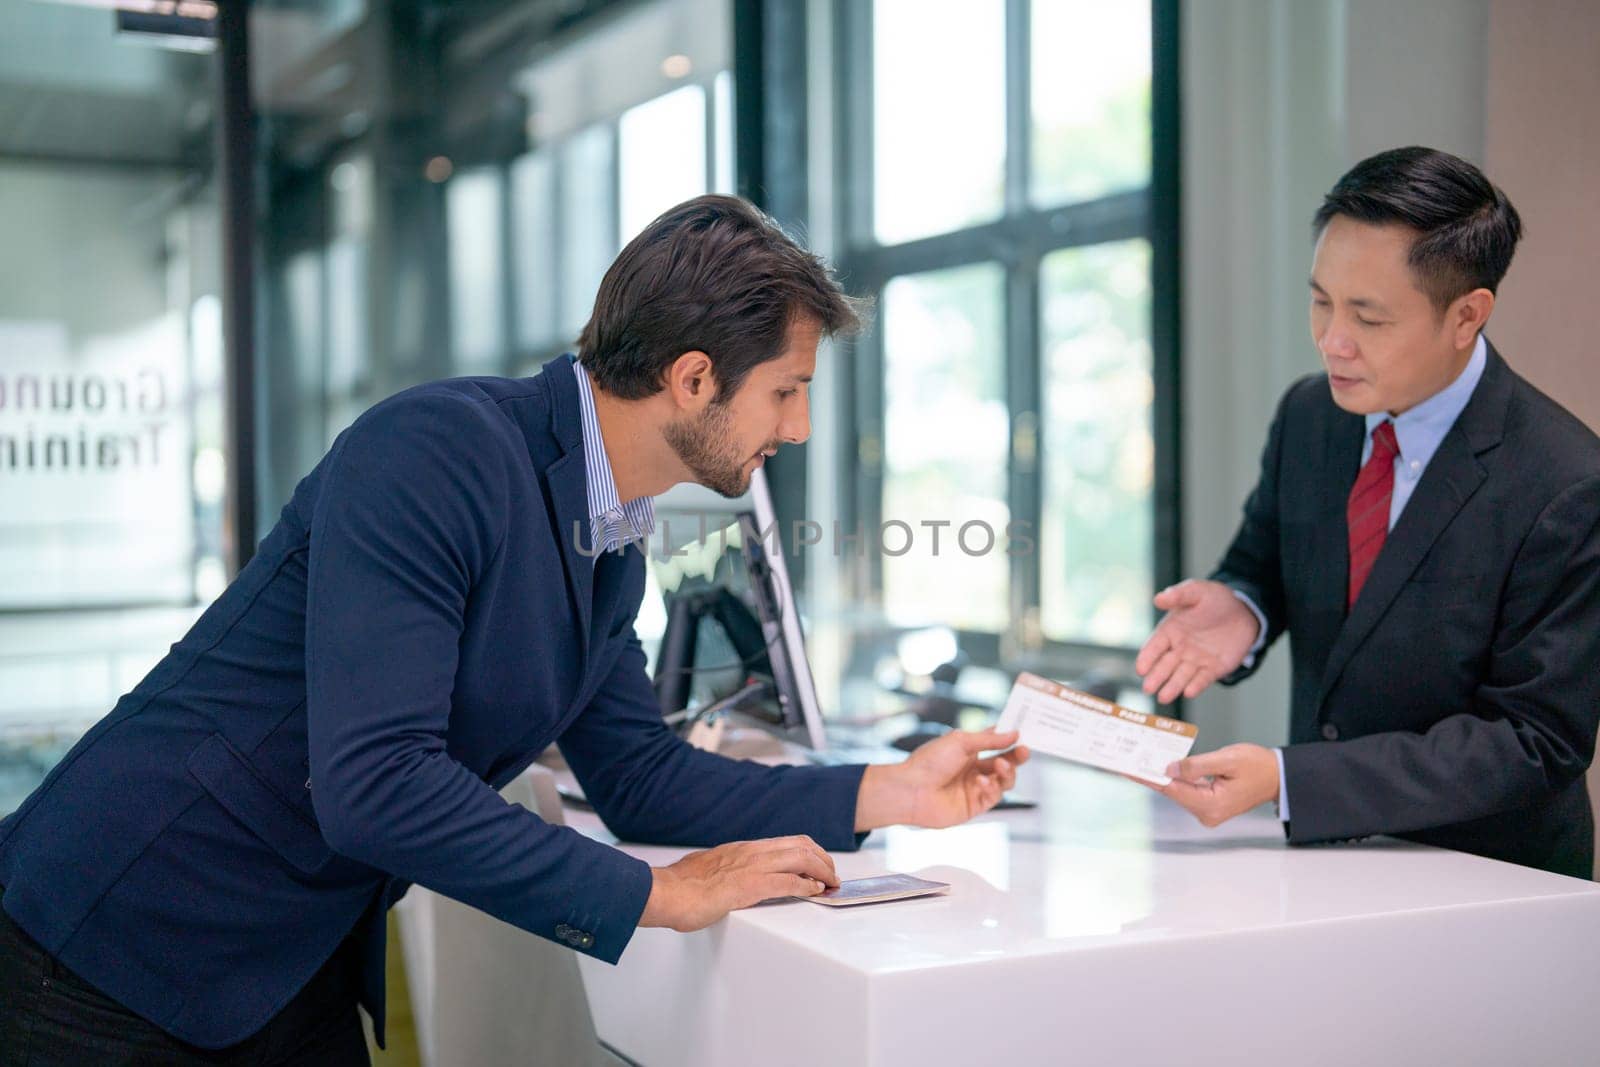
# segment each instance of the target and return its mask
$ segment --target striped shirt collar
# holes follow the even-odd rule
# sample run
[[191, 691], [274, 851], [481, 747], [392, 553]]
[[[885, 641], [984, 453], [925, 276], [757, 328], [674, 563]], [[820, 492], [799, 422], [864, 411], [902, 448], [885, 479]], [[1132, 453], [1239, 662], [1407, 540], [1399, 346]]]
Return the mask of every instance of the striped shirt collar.
[[597, 561], [601, 552], [614, 550], [629, 542], [647, 540], [653, 532], [655, 523], [652, 497], [643, 497], [624, 503], [620, 501], [611, 465], [607, 456], [594, 401], [591, 382], [581, 361], [573, 363], [579, 396], [587, 492], [590, 517], [590, 550]]

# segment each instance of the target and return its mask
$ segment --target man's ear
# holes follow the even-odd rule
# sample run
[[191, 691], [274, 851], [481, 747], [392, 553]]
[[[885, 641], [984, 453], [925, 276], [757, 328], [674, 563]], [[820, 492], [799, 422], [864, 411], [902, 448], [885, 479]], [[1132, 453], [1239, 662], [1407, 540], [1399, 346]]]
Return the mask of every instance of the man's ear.
[[1449, 321], [1454, 347], [1458, 350], [1463, 350], [1475, 343], [1476, 336], [1486, 325], [1495, 304], [1495, 295], [1486, 288], [1478, 288], [1460, 297], [1453, 304], [1449, 312]]
[[716, 393], [716, 384], [712, 362], [705, 352], [692, 350], [682, 354], [672, 363], [667, 372], [666, 388], [676, 407], [686, 412], [697, 413], [708, 405]]

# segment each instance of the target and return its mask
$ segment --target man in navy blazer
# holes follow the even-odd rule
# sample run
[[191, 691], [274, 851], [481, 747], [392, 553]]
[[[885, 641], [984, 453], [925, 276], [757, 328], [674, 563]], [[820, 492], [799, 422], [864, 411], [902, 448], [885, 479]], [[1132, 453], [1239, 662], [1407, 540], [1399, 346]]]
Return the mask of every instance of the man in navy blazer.
[[1248, 676], [1280, 634], [1290, 638], [1293, 674], [1289, 745], [1278, 750], [1243, 743], [1181, 761], [1164, 791], [1213, 826], [1263, 802], [1275, 801], [1291, 843], [1327, 842], [1385, 833], [1588, 879], [1594, 863], [1594, 829], [1585, 780], [1600, 723], [1600, 442], [1588, 428], [1514, 372], [1482, 335], [1522, 228], [1511, 202], [1470, 163], [1436, 150], [1406, 147], [1361, 161], [1333, 187], [1314, 219], [1318, 238], [1310, 283], [1310, 326], [1327, 371], [1292, 385], [1279, 407], [1237, 535], [1211, 579], [1181, 583], [1156, 597], [1167, 614], [1138, 657], [1146, 689], [1165, 701]]
[[[413, 881], [586, 954], [615, 963], [638, 925], [694, 930], [764, 898], [815, 893], [838, 881], [825, 849], [855, 849], [865, 831], [895, 822], [949, 826], [991, 808], [1027, 753], [981, 760], [1013, 735], [952, 733], [895, 767], [769, 768], [693, 750], [663, 724], [633, 624], [643, 594], [650, 497], [685, 479], [737, 495], [767, 454], [809, 435], [807, 392], [820, 336], [855, 327], [854, 310], [823, 266], [743, 201], [704, 196], [661, 216], [623, 251], [604, 279], [576, 361], [560, 357], [531, 379], [460, 379], [411, 388], [358, 418], [299, 487], [252, 561], [159, 665], [80, 741], [0, 829], [0, 1061], [9, 1062], [367, 1062], [355, 1004], [365, 1004], [382, 1039], [385, 912]], [[657, 869], [569, 829], [549, 825], [496, 792], [555, 742], [610, 829], [629, 841], [713, 847]]]

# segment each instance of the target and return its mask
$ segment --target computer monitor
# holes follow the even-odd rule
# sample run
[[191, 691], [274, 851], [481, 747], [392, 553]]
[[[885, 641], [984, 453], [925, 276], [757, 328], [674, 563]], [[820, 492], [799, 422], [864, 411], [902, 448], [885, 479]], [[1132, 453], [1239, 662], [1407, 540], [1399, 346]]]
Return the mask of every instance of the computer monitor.
[[758, 468], [745, 495], [730, 501], [698, 486], [679, 486], [656, 500], [656, 533], [650, 544], [650, 567], [665, 601], [666, 623], [655, 659], [655, 685], [664, 715], [672, 716], [730, 696], [754, 680], [764, 683], [743, 709], [777, 735], [822, 751], [827, 745], [794, 594], [783, 555], [781, 535], [764, 472]]

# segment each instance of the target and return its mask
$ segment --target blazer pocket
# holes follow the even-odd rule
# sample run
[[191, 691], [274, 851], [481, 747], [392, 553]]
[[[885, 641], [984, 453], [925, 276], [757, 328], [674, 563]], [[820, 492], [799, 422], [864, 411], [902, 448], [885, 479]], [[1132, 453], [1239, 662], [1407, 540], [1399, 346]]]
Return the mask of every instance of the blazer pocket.
[[1433, 586], [1452, 584], [1467, 586], [1475, 586], [1481, 584], [1485, 577], [1483, 570], [1458, 570], [1446, 564], [1432, 563], [1424, 561], [1408, 579], [1415, 584]]
[[220, 734], [214, 734], [194, 749], [187, 762], [188, 771], [222, 807], [282, 857], [305, 873], [315, 873], [333, 857], [333, 851], [322, 838], [319, 828], [295, 811]]

